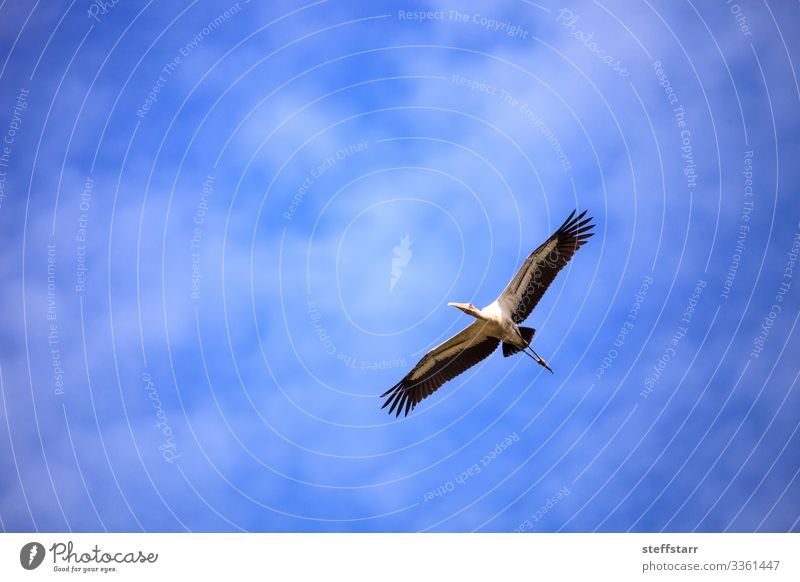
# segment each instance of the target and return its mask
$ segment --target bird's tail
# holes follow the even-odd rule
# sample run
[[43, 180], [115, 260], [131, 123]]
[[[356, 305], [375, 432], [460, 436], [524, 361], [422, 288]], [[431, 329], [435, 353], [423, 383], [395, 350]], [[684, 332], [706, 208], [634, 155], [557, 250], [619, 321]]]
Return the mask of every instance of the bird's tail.
[[[525, 341], [528, 346], [531, 342], [535, 333], [535, 328], [524, 327], [520, 326], [519, 329], [520, 334]], [[517, 353], [523, 349], [511, 344], [503, 341], [502, 348], [503, 356], [508, 357]]]

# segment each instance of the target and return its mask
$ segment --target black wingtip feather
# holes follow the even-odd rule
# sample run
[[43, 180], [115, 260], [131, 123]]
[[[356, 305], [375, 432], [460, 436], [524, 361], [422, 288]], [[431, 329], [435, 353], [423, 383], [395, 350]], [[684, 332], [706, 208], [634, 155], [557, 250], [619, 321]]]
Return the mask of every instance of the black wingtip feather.
[[574, 237], [590, 230], [596, 226], [592, 223], [593, 217], [584, 218], [587, 213], [587, 210], [582, 211], [581, 213], [576, 215], [577, 210], [573, 210], [568, 217], [557, 231], [559, 234], [572, 236]]
[[414, 409], [415, 405], [403, 380], [382, 394], [381, 398], [389, 396], [381, 407], [382, 410], [389, 406], [388, 414], [392, 416], [393, 412], [397, 418], [402, 412], [406, 417], [410, 411]]
[[382, 410], [391, 404], [391, 406], [388, 412], [391, 415], [395, 408], [402, 398], [403, 395], [402, 382], [399, 382], [382, 395], [381, 397], [389, 396], [381, 408]]

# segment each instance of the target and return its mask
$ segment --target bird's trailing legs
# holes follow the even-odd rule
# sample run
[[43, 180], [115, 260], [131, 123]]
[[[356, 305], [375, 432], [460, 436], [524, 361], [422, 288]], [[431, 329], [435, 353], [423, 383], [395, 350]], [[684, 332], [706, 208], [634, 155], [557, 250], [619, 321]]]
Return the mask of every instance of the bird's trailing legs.
[[[552, 373], [554, 373], [552, 369], [545, 360], [538, 355], [532, 347], [528, 346], [527, 349], [521, 350], [532, 359]], [[530, 349], [530, 352], [526, 351]]]

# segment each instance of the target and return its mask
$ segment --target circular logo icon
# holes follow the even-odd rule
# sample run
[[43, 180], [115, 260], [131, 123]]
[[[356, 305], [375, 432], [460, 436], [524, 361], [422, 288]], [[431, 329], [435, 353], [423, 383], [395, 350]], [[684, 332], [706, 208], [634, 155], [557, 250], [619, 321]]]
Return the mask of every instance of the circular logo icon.
[[32, 570], [41, 565], [45, 557], [45, 549], [43, 545], [37, 542], [29, 542], [23, 546], [20, 552], [20, 562], [23, 568], [27, 570]]

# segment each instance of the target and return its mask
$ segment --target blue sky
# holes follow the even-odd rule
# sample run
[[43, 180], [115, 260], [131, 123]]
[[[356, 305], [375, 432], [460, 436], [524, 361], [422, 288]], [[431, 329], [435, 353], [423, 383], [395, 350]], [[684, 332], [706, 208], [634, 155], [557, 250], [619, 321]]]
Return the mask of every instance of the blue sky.
[[[798, 201], [798, 9], [793, 3], [584, 2], [240, 3], [3, 3], [0, 7], [0, 182], [1, 298], [0, 529], [14, 531], [795, 531], [800, 527], [798, 351], [800, 210]], [[524, 259], [575, 208], [590, 210], [598, 233], [564, 270], [528, 321], [537, 331], [534, 347], [556, 370], [552, 376], [527, 359], [493, 356], [440, 389], [404, 420], [386, 416], [378, 398], [429, 349], [470, 322], [447, 301], [492, 302]]]

